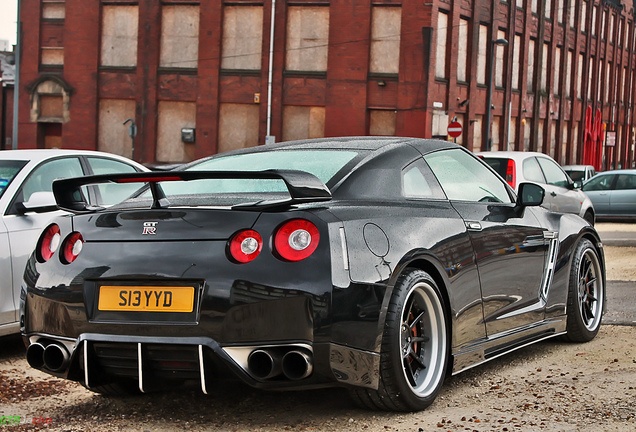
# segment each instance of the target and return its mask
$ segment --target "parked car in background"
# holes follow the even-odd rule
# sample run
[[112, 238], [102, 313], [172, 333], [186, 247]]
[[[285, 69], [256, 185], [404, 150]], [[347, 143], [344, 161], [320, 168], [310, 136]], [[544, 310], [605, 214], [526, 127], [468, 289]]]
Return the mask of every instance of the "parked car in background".
[[597, 218], [607, 220], [632, 219], [636, 219], [636, 169], [625, 169], [603, 172], [598, 174], [589, 180], [583, 185], [582, 189], [593, 202]]
[[548, 155], [537, 152], [505, 151], [476, 153], [490, 166], [510, 184], [517, 191], [519, 183], [532, 182], [540, 184], [545, 190], [546, 194], [544, 203], [544, 207], [556, 212], [571, 213], [579, 215], [594, 226], [596, 212], [591, 200], [580, 189], [576, 188], [574, 183], [557, 162]]
[[562, 167], [563, 169], [573, 181], [576, 188], [580, 188], [584, 183], [596, 174], [595, 168], [590, 165], [566, 165]]
[[[0, 151], [0, 332], [0, 336], [19, 332], [18, 315], [20, 288], [26, 262], [33, 249], [41, 231], [52, 217], [64, 213], [58, 210], [52, 191], [53, 179], [94, 174], [119, 173], [131, 173], [148, 170], [140, 164], [120, 156], [102, 152], [50, 149], [39, 150], [12, 150]], [[96, 205], [108, 205], [124, 199], [126, 191], [113, 189], [110, 184], [86, 189], [91, 204]], [[132, 192], [134, 187], [130, 186], [127, 191]]]
[[[192, 163], [183, 170], [134, 174], [117, 174], [58, 180], [53, 185], [58, 205], [73, 213], [54, 220], [45, 228], [25, 270], [21, 307], [22, 330], [30, 366], [50, 374], [79, 382], [94, 392], [119, 395], [171, 388], [187, 380], [199, 385], [203, 394], [231, 377], [259, 389], [280, 390], [346, 386], [361, 407], [400, 411], [422, 410], [434, 401], [448, 372], [457, 373], [529, 344], [559, 335], [576, 342], [593, 340], [601, 325], [605, 295], [603, 246], [595, 229], [576, 215], [551, 212], [540, 206], [545, 192], [539, 184], [520, 184], [518, 195], [484, 163], [463, 147], [445, 141], [394, 137], [346, 137], [280, 143], [221, 154]], [[79, 192], [88, 185], [138, 185], [143, 188], [128, 200], [105, 209], [91, 207]]]

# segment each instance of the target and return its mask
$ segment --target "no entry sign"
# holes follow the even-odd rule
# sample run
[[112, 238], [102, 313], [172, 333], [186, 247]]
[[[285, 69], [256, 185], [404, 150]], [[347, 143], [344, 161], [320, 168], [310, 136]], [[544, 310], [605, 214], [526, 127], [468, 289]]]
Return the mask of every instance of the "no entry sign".
[[462, 126], [459, 122], [455, 121], [449, 124], [447, 129], [448, 133], [448, 135], [454, 138], [456, 138], [460, 136], [462, 132]]

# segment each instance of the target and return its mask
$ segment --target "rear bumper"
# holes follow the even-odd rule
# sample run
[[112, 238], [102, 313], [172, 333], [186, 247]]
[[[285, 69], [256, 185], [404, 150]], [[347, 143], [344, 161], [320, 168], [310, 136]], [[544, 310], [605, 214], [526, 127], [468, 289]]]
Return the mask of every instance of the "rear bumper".
[[[319, 388], [340, 385], [377, 388], [379, 358], [378, 354], [334, 344], [314, 344], [303, 342], [294, 342], [271, 344], [222, 346], [212, 339], [204, 337], [140, 337], [87, 333], [74, 340], [43, 334], [25, 335], [28, 362], [33, 367], [56, 376], [81, 382], [89, 388], [116, 382], [133, 381], [142, 392], [154, 391], [177, 382], [191, 381], [199, 384], [203, 394], [228, 378], [239, 379], [252, 387], [271, 390]], [[64, 359], [48, 354], [65, 352]]]

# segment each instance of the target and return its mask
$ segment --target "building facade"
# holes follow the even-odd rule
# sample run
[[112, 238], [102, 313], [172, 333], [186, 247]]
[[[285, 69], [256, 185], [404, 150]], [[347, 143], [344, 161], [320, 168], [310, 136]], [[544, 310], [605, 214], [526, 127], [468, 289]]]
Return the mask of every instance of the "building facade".
[[[21, 32], [18, 147], [53, 147], [97, 149], [127, 156], [144, 163], [186, 161], [228, 150], [293, 139], [347, 135], [387, 135], [449, 138], [447, 127], [455, 119], [462, 128], [456, 141], [472, 150], [530, 150], [546, 152], [563, 164], [589, 162], [601, 170], [634, 165], [636, 38], [633, 0], [434, 0], [427, 2], [404, 0], [239, 0], [227, 1], [215, 0], [21, 0]], [[138, 134], [130, 133], [133, 121]]]

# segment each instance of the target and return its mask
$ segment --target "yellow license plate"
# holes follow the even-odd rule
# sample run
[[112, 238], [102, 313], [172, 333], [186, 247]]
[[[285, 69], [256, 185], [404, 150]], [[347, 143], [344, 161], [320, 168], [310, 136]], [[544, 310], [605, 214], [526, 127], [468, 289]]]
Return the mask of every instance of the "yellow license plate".
[[101, 286], [99, 296], [98, 309], [101, 311], [131, 311], [154, 312], [193, 312], [195, 287], [188, 286]]

